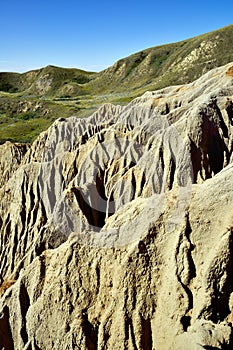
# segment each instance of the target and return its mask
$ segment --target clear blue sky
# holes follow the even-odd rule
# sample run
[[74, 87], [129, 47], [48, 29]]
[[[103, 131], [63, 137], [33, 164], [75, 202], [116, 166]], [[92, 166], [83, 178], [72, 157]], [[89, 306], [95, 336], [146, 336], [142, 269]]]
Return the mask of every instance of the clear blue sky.
[[138, 1], [126, 0], [110, 1], [48, 0], [2, 0], [0, 6], [0, 71], [14, 71], [23, 72], [28, 70], [42, 67], [50, 64], [65, 67], [75, 67], [92, 71], [99, 71], [111, 65], [117, 60], [148, 47], [182, 40], [220, 28], [233, 23], [233, 1], [213, 1], [198, 0], [194, 2], [184, 1], [155, 1], [146, 0]]

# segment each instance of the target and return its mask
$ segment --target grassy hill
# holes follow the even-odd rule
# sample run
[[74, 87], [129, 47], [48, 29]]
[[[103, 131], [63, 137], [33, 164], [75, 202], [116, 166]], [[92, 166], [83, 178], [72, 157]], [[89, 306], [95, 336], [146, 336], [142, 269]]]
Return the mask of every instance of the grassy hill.
[[47, 66], [47, 67], [40, 69], [27, 72], [22, 74], [16, 73], [0, 73], [0, 90], [5, 92], [14, 93], [26, 93], [30, 95], [42, 96], [46, 96], [50, 97], [55, 96], [59, 96], [63, 88], [65, 88], [67, 84], [73, 86], [73, 95], [76, 95], [82, 93], [80, 86], [90, 81], [91, 77], [95, 76], [95, 73], [82, 71], [84, 70], [63, 68], [52, 66]]
[[84, 118], [105, 102], [120, 103], [124, 104], [146, 91], [158, 89], [170, 85], [184, 84], [194, 80], [209, 70], [227, 63], [233, 61], [233, 25], [230, 26], [199, 36], [179, 42], [146, 49], [118, 61], [112, 66], [98, 73], [88, 72], [77, 69], [68, 69], [51, 66], [21, 74], [17, 73], [0, 73], [0, 144], [6, 140], [30, 142], [43, 130], [49, 126], [56, 118], [77, 115]]
[[95, 91], [103, 92], [125, 92], [129, 90], [134, 95], [149, 90], [153, 90], [167, 86], [187, 83], [196, 79], [209, 70], [227, 63], [233, 61], [233, 25], [221, 29], [180, 42], [155, 47], [144, 50], [118, 61], [111, 67], [99, 73], [89, 84]]

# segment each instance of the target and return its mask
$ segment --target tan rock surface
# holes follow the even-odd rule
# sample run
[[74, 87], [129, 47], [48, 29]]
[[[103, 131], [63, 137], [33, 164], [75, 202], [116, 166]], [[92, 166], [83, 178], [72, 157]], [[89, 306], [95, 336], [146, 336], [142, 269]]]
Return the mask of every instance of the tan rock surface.
[[[125, 107], [105, 105], [87, 119], [71, 118], [57, 121], [34, 142], [24, 157], [17, 158], [20, 164], [6, 174], [0, 191], [0, 273], [3, 281], [17, 281], [0, 298], [0, 349], [157, 349], [161, 350], [196, 349], [229, 349], [233, 346], [232, 335], [233, 295], [232, 271], [233, 191], [232, 141], [233, 115], [233, 79], [230, 73], [233, 63], [210, 72], [189, 85], [170, 87], [159, 91], [146, 93]], [[5, 174], [5, 162], [1, 152], [1, 173]]]
[[18, 168], [28, 148], [28, 146], [24, 144], [14, 144], [10, 142], [6, 142], [5, 144], [1, 145], [0, 146], [0, 188], [7, 182], [12, 175]]

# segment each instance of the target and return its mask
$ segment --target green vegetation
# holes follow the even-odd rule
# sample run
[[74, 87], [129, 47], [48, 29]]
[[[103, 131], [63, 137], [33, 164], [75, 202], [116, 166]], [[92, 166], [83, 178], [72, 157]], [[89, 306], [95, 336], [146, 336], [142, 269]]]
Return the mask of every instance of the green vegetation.
[[42, 118], [38, 118], [37, 120], [19, 120], [13, 121], [15, 120], [6, 119], [2, 122], [0, 124], [1, 132], [0, 139], [0, 143], [3, 143], [8, 140], [14, 142], [24, 142], [29, 143], [33, 141], [38, 135], [41, 132], [50, 126], [51, 123], [49, 121]]
[[34, 97], [20, 98], [14, 95], [4, 93], [4, 96], [0, 94], [0, 144], [5, 142], [7, 140], [14, 142], [32, 142], [37, 137], [39, 133], [46, 129], [58, 118], [62, 116], [66, 118], [66, 117], [77, 114], [79, 111], [79, 107], [72, 102], [68, 103], [58, 102], [51, 100], [41, 100]]
[[10, 140], [16, 142], [32, 142], [42, 130], [46, 129], [56, 118], [74, 115], [85, 117], [89, 115], [104, 103], [110, 102], [123, 105], [148, 90], [156, 90], [167, 86], [187, 83], [196, 79], [210, 69], [233, 61], [233, 25], [222, 29], [180, 42], [147, 49], [120, 60], [111, 67], [99, 73], [87, 72], [77, 69], [68, 69], [51, 66], [21, 74], [15, 73], [0, 73], [0, 143]]
[[1, 83], [0, 81], [0, 91], [9, 92], [9, 93], [13, 93], [17, 92], [17, 88], [13, 86], [13, 85], [6, 81], [7, 82], [2, 81]]

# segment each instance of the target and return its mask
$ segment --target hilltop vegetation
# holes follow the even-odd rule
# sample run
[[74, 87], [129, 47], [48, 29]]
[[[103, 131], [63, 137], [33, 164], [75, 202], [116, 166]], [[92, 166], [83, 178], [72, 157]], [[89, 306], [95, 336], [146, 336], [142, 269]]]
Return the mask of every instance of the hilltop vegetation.
[[148, 90], [153, 90], [163, 88], [170, 85], [184, 84], [193, 81], [208, 71], [214, 68], [233, 61], [233, 25], [193, 38], [176, 43], [150, 48], [134, 54], [115, 63], [113, 66], [98, 74], [96, 78], [89, 84], [97, 91], [108, 91], [113, 88], [117, 91], [121, 92], [130, 90], [134, 95], [142, 93]]
[[[27, 72], [22, 74], [16, 73], [0, 73], [0, 87], [1, 91], [12, 93], [21, 92], [27, 93], [30, 95], [43, 96], [53, 97], [51, 96], [57, 96], [61, 93], [61, 89], [68, 84], [72, 84], [76, 89], [79, 94], [81, 90], [79, 84], [83, 84], [89, 82], [91, 76], [96, 73], [87, 72], [77, 69], [69, 69], [52, 66], [47, 66], [47, 67], [40, 69]], [[76, 94], [75, 88], [73, 93]]]
[[171, 85], [184, 84], [194, 80], [212, 68], [223, 65], [233, 60], [233, 24], [222, 29], [180, 42], [160, 46], [147, 49], [117, 61], [113, 66], [98, 73], [84, 71], [77, 69], [68, 69], [51, 66], [21, 74], [17, 73], [0, 73], [0, 144], [7, 140], [25, 142], [31, 142], [41, 131], [45, 129], [58, 117], [66, 117], [73, 115], [84, 117], [90, 114], [102, 104], [108, 102], [124, 104], [128, 102], [133, 98], [148, 90], [155, 90]]

